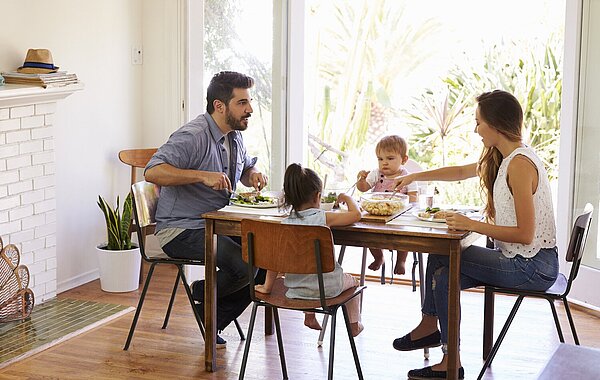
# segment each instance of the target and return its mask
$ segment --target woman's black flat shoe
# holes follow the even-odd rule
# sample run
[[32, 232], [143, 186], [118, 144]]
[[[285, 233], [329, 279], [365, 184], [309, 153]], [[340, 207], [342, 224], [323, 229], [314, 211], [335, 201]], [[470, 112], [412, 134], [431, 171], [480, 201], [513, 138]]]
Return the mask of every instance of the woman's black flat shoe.
[[400, 338], [395, 339], [393, 342], [393, 346], [396, 350], [403, 351], [410, 351], [419, 349], [437, 347], [441, 345], [441, 334], [439, 330], [429, 335], [424, 337], [413, 341], [410, 337], [410, 333]]
[[[438, 371], [432, 370], [431, 366], [423, 368], [408, 371], [408, 378], [414, 380], [434, 380], [438, 379], [443, 380], [447, 378], [447, 371]], [[458, 379], [464, 379], [464, 371], [463, 367], [459, 367]]]

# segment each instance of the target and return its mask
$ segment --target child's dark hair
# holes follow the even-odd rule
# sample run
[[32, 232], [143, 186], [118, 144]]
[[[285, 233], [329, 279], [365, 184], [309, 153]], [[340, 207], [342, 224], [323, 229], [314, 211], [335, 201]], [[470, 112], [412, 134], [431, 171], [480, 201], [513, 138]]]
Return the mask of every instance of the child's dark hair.
[[284, 186], [285, 206], [290, 206], [297, 213], [298, 208], [312, 200], [316, 193], [321, 192], [323, 184], [316, 172], [308, 168], [304, 168], [299, 164], [293, 163], [288, 166], [285, 173], [283, 188]]

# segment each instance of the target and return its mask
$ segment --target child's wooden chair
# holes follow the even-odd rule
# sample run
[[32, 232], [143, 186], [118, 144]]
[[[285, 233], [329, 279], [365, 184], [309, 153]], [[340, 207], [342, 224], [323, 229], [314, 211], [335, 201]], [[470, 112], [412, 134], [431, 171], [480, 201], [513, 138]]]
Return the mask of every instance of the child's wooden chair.
[[[365, 286], [360, 286], [346, 290], [336, 297], [326, 299], [323, 281], [323, 274], [333, 271], [335, 267], [335, 260], [333, 239], [330, 229], [324, 226], [287, 225], [272, 221], [246, 219], [241, 221], [242, 253], [244, 260], [248, 262], [248, 268], [250, 275], [250, 295], [253, 302], [253, 306], [239, 378], [243, 380], [245, 372], [258, 307], [271, 307], [273, 311], [282, 370], [284, 379], [288, 379], [286, 366], [279, 318], [278, 313], [279, 308], [319, 313], [331, 316], [330, 348], [328, 374], [328, 380], [333, 378], [336, 317], [338, 309], [342, 309], [359, 379], [363, 379], [362, 372], [353, 336], [351, 332], [346, 303], [363, 292]], [[284, 296], [287, 290], [281, 278], [277, 278], [270, 294], [263, 294], [254, 291], [254, 267], [284, 273], [317, 274], [320, 292], [320, 300], [291, 299]]]

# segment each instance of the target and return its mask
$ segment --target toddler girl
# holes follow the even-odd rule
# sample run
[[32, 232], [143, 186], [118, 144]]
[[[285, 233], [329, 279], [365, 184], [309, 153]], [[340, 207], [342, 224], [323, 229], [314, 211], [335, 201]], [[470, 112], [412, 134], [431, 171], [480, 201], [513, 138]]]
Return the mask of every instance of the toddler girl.
[[[348, 211], [328, 212], [320, 209], [320, 202], [323, 183], [320, 178], [312, 169], [304, 168], [298, 164], [290, 164], [286, 170], [284, 177], [284, 189], [285, 205], [291, 207], [290, 216], [281, 222], [287, 224], [342, 226], [353, 224], [361, 219], [361, 213], [358, 205], [353, 198], [345, 194], [339, 194], [338, 202], [347, 204]], [[286, 273], [284, 283], [289, 289], [285, 295], [290, 298], [311, 299], [319, 299], [319, 287], [316, 274], [298, 274]], [[337, 262], [334, 271], [323, 274], [326, 298], [334, 298], [344, 291], [358, 285], [358, 280], [351, 275], [343, 272], [342, 267]], [[360, 299], [358, 296], [346, 303], [353, 336], [357, 336], [363, 329], [360, 314]], [[255, 290], [262, 293], [270, 293], [277, 273], [268, 270], [264, 285], [256, 285]], [[320, 330], [321, 326], [316, 319], [314, 313], [305, 313], [305, 320], [304, 324], [310, 328]]]

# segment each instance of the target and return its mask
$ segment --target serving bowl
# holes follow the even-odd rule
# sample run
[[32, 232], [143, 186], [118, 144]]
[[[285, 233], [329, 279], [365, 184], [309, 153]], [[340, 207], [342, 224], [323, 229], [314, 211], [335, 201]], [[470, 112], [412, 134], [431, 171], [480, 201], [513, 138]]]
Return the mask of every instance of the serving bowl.
[[395, 214], [407, 208], [409, 204], [409, 199], [408, 195], [399, 193], [394, 194], [389, 192], [374, 192], [370, 193], [365, 193], [361, 195], [360, 201], [362, 209], [372, 215], [383, 216], [387, 216]]

